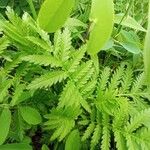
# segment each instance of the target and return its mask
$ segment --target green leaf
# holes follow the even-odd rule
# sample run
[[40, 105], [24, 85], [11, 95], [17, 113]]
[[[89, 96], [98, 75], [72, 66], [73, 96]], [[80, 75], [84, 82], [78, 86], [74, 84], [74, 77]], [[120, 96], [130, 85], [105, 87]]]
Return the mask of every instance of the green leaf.
[[67, 69], [70, 73], [75, 71], [78, 66], [79, 65], [81, 61], [84, 56], [87, 49], [87, 47], [88, 46], [84, 45], [77, 51], [76, 52], [74, 55], [74, 59], [70, 60], [70, 62]]
[[134, 131], [138, 128], [144, 125], [148, 127], [149, 127], [150, 123], [150, 108], [148, 109], [144, 109], [146, 110], [141, 111], [132, 117], [131, 116], [130, 123], [127, 124], [126, 129], [127, 132], [130, 133]]
[[135, 19], [130, 16], [128, 16], [121, 22], [122, 18], [123, 18], [124, 14], [116, 14], [115, 17], [115, 22], [116, 24], [120, 24], [120, 21], [122, 26], [124, 26], [135, 29], [136, 30], [137, 30], [141, 31], [146, 32], [146, 31]]
[[4, 108], [0, 116], [0, 145], [2, 145], [5, 141], [9, 132], [9, 130], [11, 122], [11, 113], [9, 109], [8, 108]]
[[0, 146], [0, 150], [32, 150], [32, 147], [29, 145], [25, 143], [13, 143], [15, 144], [10, 144], [2, 145]]
[[29, 84], [28, 88], [31, 89], [36, 89], [44, 87], [46, 88], [46, 87], [54, 85], [52, 84], [57, 84], [55, 83], [60, 82], [67, 77], [66, 72], [62, 71], [52, 71], [54, 72], [50, 72], [44, 75], [43, 75], [40, 77], [32, 81], [31, 84]]
[[88, 53], [92, 55], [93, 55], [99, 52], [105, 45], [110, 38], [112, 32], [114, 21], [114, 7], [113, 0], [93, 0], [92, 3], [91, 13], [90, 18], [92, 22], [93, 22], [89, 39], [88, 44]]
[[36, 125], [42, 122], [42, 120], [41, 116], [38, 111], [34, 108], [26, 106], [27, 107], [20, 107], [20, 111], [23, 118], [28, 124]]
[[40, 27], [44, 30], [51, 33], [51, 32], [55, 32], [57, 29], [61, 28], [69, 16], [74, 5], [74, 0], [45, 0], [45, 1], [42, 5], [38, 16], [38, 20], [37, 20], [39, 24]]
[[121, 42], [120, 44], [128, 51], [134, 54], [138, 54], [142, 51], [140, 49], [136, 44], [137, 43], [127, 42]]
[[114, 42], [113, 39], [110, 39], [110, 41], [109, 39], [103, 47], [102, 50], [106, 50], [110, 49], [114, 46]]
[[9, 0], [1, 0], [0, 3], [0, 8], [6, 8], [6, 7], [8, 4]]
[[[62, 93], [62, 96], [61, 94], [59, 101], [60, 99], [59, 105], [58, 103], [59, 107], [63, 107], [67, 106], [65, 107], [73, 106], [77, 108], [81, 105], [79, 104], [81, 104], [83, 108], [89, 112], [91, 112], [91, 110], [89, 104], [87, 102], [82, 96], [80, 92], [73, 82], [68, 82]], [[75, 96], [72, 96], [73, 95]]]
[[52, 51], [51, 48], [51, 43], [49, 43], [45, 41], [44, 40], [37, 37], [32, 36], [28, 36], [27, 39], [34, 44], [38, 46], [44, 50], [49, 51], [49, 52]]
[[42, 147], [42, 150], [49, 150], [49, 147], [48, 149], [47, 145], [44, 144]]
[[99, 124], [97, 124], [94, 130], [94, 131], [91, 141], [91, 149], [95, 149], [94, 148], [98, 143], [101, 137], [101, 128]]
[[7, 46], [9, 45], [9, 43], [8, 39], [4, 36], [5, 37], [0, 38], [0, 53], [1, 55], [6, 48], [7, 50]]
[[17, 104], [22, 94], [23, 95], [24, 94], [23, 91], [25, 88], [26, 87], [22, 84], [19, 84], [16, 88], [13, 96], [10, 104], [12, 105], [10, 106], [13, 106]]
[[124, 137], [123, 136], [120, 132], [121, 131], [115, 131], [114, 134], [115, 136], [116, 146], [118, 150], [126, 150], [127, 148]]
[[31, 63], [37, 64], [40, 65], [48, 66], [51, 65], [51, 67], [55, 67], [53, 66], [57, 67], [63, 65], [60, 63], [62, 62], [58, 60], [58, 59], [51, 55], [27, 55], [29, 56], [25, 56], [21, 58], [22, 60], [27, 61]]
[[150, 52], [150, 0], [149, 3], [149, 8], [148, 23], [148, 27], [146, 36], [145, 40], [144, 53], [144, 62], [145, 72], [147, 84], [150, 85], [150, 58], [149, 60]]
[[12, 83], [12, 80], [3, 80], [5, 81], [1, 82], [0, 87], [0, 102], [3, 102], [4, 98], [8, 96], [8, 90], [10, 87]]
[[66, 21], [64, 26], [67, 27], [80, 27], [87, 28], [87, 25], [78, 19], [74, 18], [68, 18], [68, 20]]
[[15, 123], [14, 132], [15, 130], [15, 135], [13, 136], [16, 136], [18, 140], [19, 139], [21, 142], [24, 138], [25, 131], [24, 128], [24, 121], [21, 115], [19, 110], [18, 110], [14, 113], [13, 117], [14, 115], [14, 120], [13, 120]]
[[102, 134], [103, 132], [102, 140], [101, 145], [102, 143], [101, 147], [101, 150], [109, 150], [110, 148], [110, 136], [109, 121], [109, 116], [106, 114], [104, 114], [103, 117], [103, 129]]
[[95, 127], [95, 125], [92, 121], [92, 123], [90, 123], [83, 135], [81, 140], [84, 141], [88, 139], [86, 138], [89, 138], [93, 132]]
[[71, 107], [66, 107], [65, 109], [61, 108], [57, 109], [53, 109], [51, 113], [51, 114], [46, 115], [45, 117], [50, 120], [46, 121], [48, 122], [45, 122], [46, 129], [55, 130], [52, 135], [50, 140], [52, 140], [52, 141], [56, 139], [56, 138], [60, 141], [62, 141], [71, 131], [75, 125], [75, 120], [79, 115], [81, 112], [79, 108]]
[[80, 150], [80, 141], [81, 143], [79, 132], [78, 130], [73, 130], [69, 135], [66, 141], [65, 148], [65, 150]]

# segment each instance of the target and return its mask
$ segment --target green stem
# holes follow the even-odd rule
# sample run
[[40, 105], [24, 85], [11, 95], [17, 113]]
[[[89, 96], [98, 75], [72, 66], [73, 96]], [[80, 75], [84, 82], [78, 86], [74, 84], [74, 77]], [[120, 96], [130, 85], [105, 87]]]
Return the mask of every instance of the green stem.
[[135, 0], [131, 0], [127, 9], [119, 24], [116, 36], [115, 37], [119, 34], [122, 28], [122, 25], [121, 24], [123, 21], [128, 15], [133, 5], [134, 1]]
[[27, 1], [29, 4], [32, 14], [34, 19], [37, 19], [37, 16], [35, 8], [33, 2], [33, 0], [27, 0]]
[[149, 89], [150, 87], [150, 58], [149, 60], [150, 52], [150, 0], [149, 1], [149, 6], [148, 21], [148, 26], [146, 36], [145, 38], [144, 51], [143, 55], [144, 59], [144, 63], [145, 73], [146, 83]]

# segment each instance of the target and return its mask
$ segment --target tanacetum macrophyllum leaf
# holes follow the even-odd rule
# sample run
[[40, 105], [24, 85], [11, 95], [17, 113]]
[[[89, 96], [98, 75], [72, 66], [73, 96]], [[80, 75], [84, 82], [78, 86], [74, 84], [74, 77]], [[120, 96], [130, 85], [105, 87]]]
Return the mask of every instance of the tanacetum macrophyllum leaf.
[[56, 31], [57, 29], [61, 28], [69, 16], [74, 5], [74, 1], [76, 0], [45, 0], [41, 7], [38, 17], [38, 22], [40, 27], [44, 30], [51, 33]]
[[89, 39], [88, 44], [88, 52], [90, 55], [94, 55], [100, 51], [104, 46], [109, 39], [111, 35], [113, 29], [114, 21], [114, 7], [113, 0], [93, 0], [92, 3], [92, 5], [90, 19], [92, 22], [91, 30]]

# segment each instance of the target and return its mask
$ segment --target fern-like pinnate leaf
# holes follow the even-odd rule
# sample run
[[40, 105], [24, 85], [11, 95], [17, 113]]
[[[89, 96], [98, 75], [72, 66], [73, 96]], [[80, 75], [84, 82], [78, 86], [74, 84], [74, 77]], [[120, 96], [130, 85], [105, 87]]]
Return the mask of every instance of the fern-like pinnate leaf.
[[97, 124], [94, 130], [94, 131], [91, 141], [91, 149], [95, 149], [93, 148], [98, 144], [101, 137], [101, 126], [98, 124]]
[[27, 55], [29, 56], [24, 56], [22, 59], [22, 60], [32, 63], [39, 65], [47, 66], [51, 65], [51, 67], [57, 67], [62, 66], [61, 62], [57, 59], [51, 55]]
[[89, 82], [81, 88], [80, 92], [81, 90], [81, 92], [84, 97], [88, 97], [89, 92], [90, 94], [94, 92], [93, 91], [95, 90], [96, 83], [97, 85], [97, 80], [92, 80]]
[[51, 140], [55, 140], [57, 137], [59, 140], [59, 141], [63, 140], [70, 132], [75, 125], [75, 118], [76, 120], [79, 114], [80, 114], [80, 110], [78, 109], [72, 109], [72, 107], [68, 107], [64, 109], [62, 108], [53, 110], [51, 113], [51, 114], [46, 115], [46, 118], [49, 119], [45, 124], [46, 128], [52, 130], [52, 129], [55, 130], [52, 136], [51, 135]]
[[134, 82], [134, 83], [131, 90], [132, 93], [136, 93], [140, 92], [143, 86], [144, 80], [144, 75], [142, 72], [136, 79]]
[[139, 147], [136, 143], [134, 139], [132, 139], [130, 135], [129, 136], [128, 135], [126, 139], [127, 141], [127, 146], [129, 150], [139, 149]]
[[[60, 101], [58, 106], [60, 107], [69, 106], [79, 107], [80, 106], [80, 102], [82, 98], [78, 90], [74, 84], [73, 82], [68, 82], [68, 83], [63, 91], [59, 100]], [[75, 96], [72, 96], [73, 95]]]
[[70, 58], [70, 53], [71, 53], [70, 49], [72, 48], [71, 41], [71, 33], [68, 28], [65, 28], [62, 33], [59, 29], [55, 34], [54, 39], [54, 56], [60, 60], [60, 61], [64, 63], [65, 62]]
[[44, 87], [46, 88], [52, 86], [52, 85], [58, 83], [56, 82], [60, 82], [65, 79], [66, 79], [67, 75], [66, 72], [62, 71], [53, 71], [48, 73], [44, 75], [43, 75], [40, 77], [34, 80], [28, 85], [28, 89], [33, 89], [44, 88]]
[[72, 73], [73, 72], [75, 71], [79, 64], [80, 64], [81, 60], [85, 54], [87, 46], [85, 45], [83, 46], [78, 50], [76, 52], [74, 55], [72, 60], [70, 60], [70, 61], [67, 68], [68, 72]]
[[[110, 73], [110, 69], [105, 67], [100, 77], [100, 79], [97, 90], [97, 99], [95, 104], [96, 104], [98, 110], [102, 113], [103, 117], [102, 126], [102, 131], [103, 135], [102, 138], [101, 149], [108, 150], [110, 149], [110, 134], [112, 129], [113, 133], [116, 143], [116, 148], [119, 150], [124, 150], [129, 149], [133, 150], [136, 149], [140, 149], [144, 147], [145, 147], [146, 150], [148, 144], [147, 140], [143, 140], [141, 135], [140, 137], [138, 133], [140, 129], [145, 128], [149, 128], [150, 120], [149, 108], [148, 106], [144, 101], [144, 95], [146, 92], [149, 96], [147, 89], [143, 86], [144, 77], [143, 79], [143, 73], [140, 73], [134, 81], [133, 74], [133, 72], [131, 68], [128, 64], [126, 65], [122, 64], [117, 70]], [[113, 121], [113, 123], [109, 123], [111, 122], [109, 120]], [[111, 118], [113, 115], [113, 119]], [[147, 98], [149, 99], [148, 95]]]
[[84, 77], [80, 79], [77, 83], [77, 87], [82, 88], [85, 84], [86, 86], [86, 84], [91, 78], [94, 73], [95, 69], [93, 68], [91, 68], [88, 73], [87, 73], [83, 76]]
[[[71, 106], [76, 107], [80, 107], [80, 105], [84, 108], [89, 112], [91, 111], [89, 106], [87, 102], [84, 99], [78, 89], [73, 82], [69, 81], [71, 82], [68, 82], [60, 97], [58, 106], [60, 107]], [[75, 96], [72, 96], [73, 95]]]
[[9, 44], [9, 42], [7, 38], [8, 37], [3, 36], [5, 37], [1, 37], [0, 40], [0, 56], [2, 54], [5, 49], [6, 49]]
[[140, 129], [136, 134], [136, 136], [132, 136], [136, 138], [135, 139], [137, 143], [141, 143], [141, 148], [148, 150], [150, 146], [150, 128], [148, 128], [144, 127]]
[[121, 82], [122, 76], [123, 78], [124, 69], [124, 65], [122, 65], [118, 68], [117, 68], [112, 77], [109, 85], [109, 90], [113, 90], [117, 89], [118, 86]]
[[104, 68], [104, 69], [100, 77], [99, 86], [98, 87], [98, 91], [102, 91], [106, 89], [107, 88], [108, 80], [110, 77], [110, 68], [106, 68], [108, 67]]
[[26, 38], [32, 43], [38, 46], [44, 50], [49, 51], [47, 52], [52, 52], [52, 49], [50, 41], [49, 43], [42, 39], [32, 36], [27, 36]]
[[102, 135], [103, 133], [102, 138], [102, 142], [101, 145], [102, 143], [101, 148], [103, 150], [109, 150], [110, 146], [110, 129], [109, 120], [109, 116], [106, 114], [104, 114], [103, 117], [103, 124]]
[[126, 142], [125, 138], [119, 130], [115, 130], [117, 131], [114, 131], [115, 140], [116, 142], [116, 146], [118, 150], [126, 150], [127, 149]]
[[22, 94], [24, 94], [23, 91], [25, 89], [25, 85], [21, 84], [19, 84], [16, 88], [13, 96], [10, 104], [12, 105], [10, 106], [12, 106], [16, 105], [19, 101]]
[[61, 49], [60, 58], [62, 61], [63, 62], [67, 61], [70, 57], [70, 53], [71, 51], [70, 50], [72, 46], [71, 43], [71, 34], [69, 30], [70, 29], [65, 28], [62, 34], [62, 41], [60, 47]]
[[131, 87], [131, 84], [133, 80], [133, 73], [131, 67], [129, 66], [127, 70], [126, 68], [126, 72], [125, 70], [123, 77], [122, 78], [122, 89], [123, 91], [121, 92], [125, 93], [129, 91]]
[[21, 53], [18, 57], [18, 55], [14, 56], [14, 59], [9, 62], [7, 62], [5, 63], [4, 72], [6, 73], [10, 73], [15, 67], [16, 69], [17, 65], [18, 67], [21, 62], [21, 56], [22, 58]]
[[88, 72], [92, 69], [93, 63], [92, 61], [87, 61], [87, 62], [80, 65], [72, 76], [73, 76], [75, 82], [77, 82], [82, 79], [85, 75], [87, 75]]
[[86, 139], [90, 138], [90, 137], [94, 130], [95, 126], [94, 122], [91, 122], [84, 133], [82, 137], [82, 141], [85, 141]]
[[134, 131], [138, 128], [142, 126], [143, 125], [147, 126], [148, 128], [150, 124], [150, 109], [146, 109], [146, 110], [140, 112], [133, 117], [131, 118], [130, 123], [128, 123], [126, 127], [126, 131], [130, 133]]
[[9, 90], [8, 92], [8, 90], [12, 84], [12, 80], [9, 80], [7, 79], [1, 83], [0, 88], [0, 102], [3, 102], [5, 97], [9, 96], [8, 95]]
[[62, 41], [61, 32], [60, 30], [59, 30], [55, 32], [54, 37], [54, 47], [53, 45], [54, 52], [54, 56], [60, 59], [59, 54], [60, 56], [60, 50], [61, 52], [60, 46]]

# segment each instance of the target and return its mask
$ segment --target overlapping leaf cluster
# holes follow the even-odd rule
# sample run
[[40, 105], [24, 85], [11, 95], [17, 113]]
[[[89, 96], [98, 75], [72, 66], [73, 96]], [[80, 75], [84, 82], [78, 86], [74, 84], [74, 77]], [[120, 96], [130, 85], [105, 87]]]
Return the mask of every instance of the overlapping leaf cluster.
[[[107, 150], [111, 149], [126, 150], [142, 149], [149, 150], [150, 146], [150, 111], [149, 104], [150, 98], [149, 87], [146, 86], [144, 73], [140, 70], [135, 72], [131, 64], [124, 62], [118, 67], [111, 65], [113, 69], [107, 66], [102, 66], [98, 74], [95, 64], [88, 54], [86, 44], [80, 45], [76, 49], [72, 43], [72, 34], [75, 34], [67, 24], [61, 29], [56, 31], [55, 33], [49, 34], [42, 30], [36, 22], [28, 13], [24, 13], [21, 19], [13, 10], [7, 7], [7, 19], [0, 15], [0, 59], [1, 63], [0, 68], [0, 149], [12, 149], [17, 147], [18, 150], [23, 148], [27, 150], [32, 149], [30, 145], [32, 142], [28, 138], [27, 132], [34, 133], [40, 127], [44, 141], [39, 141], [43, 144], [48, 144], [51, 147], [56, 149], [58, 148], [69, 150], [73, 149], [94, 150]], [[44, 145], [43, 150], [48, 148]]]

